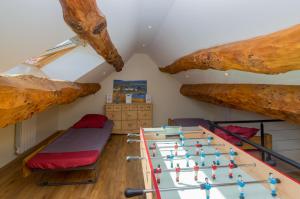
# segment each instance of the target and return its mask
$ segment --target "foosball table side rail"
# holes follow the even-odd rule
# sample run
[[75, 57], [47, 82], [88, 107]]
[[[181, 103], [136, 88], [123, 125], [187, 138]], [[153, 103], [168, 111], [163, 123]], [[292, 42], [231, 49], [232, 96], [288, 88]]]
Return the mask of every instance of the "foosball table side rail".
[[161, 199], [160, 193], [158, 187], [158, 185], [156, 181], [155, 176], [153, 172], [153, 166], [150, 157], [150, 155], [145, 137], [143, 128], [141, 128], [140, 131], [140, 138], [141, 140], [140, 145], [140, 149], [141, 157], [143, 157], [143, 159], [141, 159], [142, 165], [142, 170], [144, 179], [145, 189], [155, 189], [155, 192], [152, 192], [146, 193], [146, 198], [149, 199]]
[[[224, 144], [224, 146], [218, 148], [222, 152], [228, 152], [232, 147], [237, 154], [238, 154], [235, 158], [236, 162], [247, 164], [255, 164], [255, 167], [243, 167], [242, 170], [246, 172], [254, 178], [257, 179], [268, 179], [269, 173], [273, 173], [273, 175], [281, 181], [277, 186], [278, 195], [282, 199], [299, 199], [300, 195], [300, 183], [276, 169], [270, 166], [254, 156], [234, 145], [203, 127], [199, 126], [199, 133], [198, 135], [194, 134], [186, 135], [191, 139], [194, 135], [198, 139], [200, 134], [202, 136], [209, 136], [213, 137], [212, 144]], [[269, 188], [267, 182], [263, 185]]]

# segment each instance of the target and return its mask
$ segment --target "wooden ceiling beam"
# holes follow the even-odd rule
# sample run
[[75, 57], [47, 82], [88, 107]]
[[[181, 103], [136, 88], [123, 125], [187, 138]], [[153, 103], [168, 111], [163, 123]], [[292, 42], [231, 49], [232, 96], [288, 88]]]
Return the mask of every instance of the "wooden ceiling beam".
[[113, 65], [116, 71], [121, 71], [124, 65], [123, 61], [117, 50], [113, 44], [108, 33], [107, 28], [107, 24], [106, 19], [97, 6], [96, 0], [60, 0], [63, 12], [64, 20], [80, 38], [87, 41], [95, 50], [98, 54], [102, 56], [108, 63]]
[[70, 103], [76, 100], [77, 98], [86, 96], [97, 92], [101, 88], [99, 84], [95, 83], [80, 83], [61, 81], [53, 81], [48, 79], [31, 76], [20, 76], [12, 77], [0, 76], [0, 127], [4, 127], [29, 118], [35, 113], [43, 111], [51, 106]]
[[257, 73], [272, 74], [277, 74], [300, 69], [300, 25], [297, 25], [290, 28], [264, 36], [256, 37], [252, 39], [231, 43], [210, 48], [197, 51], [178, 59], [174, 62], [166, 67], [160, 68], [161, 71], [172, 74], [192, 69], [205, 69], [230, 70], [230, 69]]
[[280, 119], [300, 124], [300, 86], [296, 85], [275, 85], [253, 84], [186, 84], [181, 87], [180, 91], [182, 95], [201, 101], [236, 109], [259, 113], [275, 119]]

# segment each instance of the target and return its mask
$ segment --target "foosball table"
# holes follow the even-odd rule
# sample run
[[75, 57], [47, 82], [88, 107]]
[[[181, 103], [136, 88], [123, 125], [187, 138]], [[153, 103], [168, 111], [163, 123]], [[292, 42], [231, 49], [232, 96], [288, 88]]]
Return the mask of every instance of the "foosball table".
[[125, 190], [125, 196], [129, 198], [134, 196], [145, 195], [147, 199], [242, 199], [300, 199], [300, 187], [299, 183], [235, 146], [202, 127], [173, 127], [169, 126], [160, 128], [141, 128], [139, 134], [128, 134], [129, 138], [127, 143], [140, 143], [140, 156], [128, 156], [127, 161], [141, 161], [144, 178], [145, 188], [129, 188]]

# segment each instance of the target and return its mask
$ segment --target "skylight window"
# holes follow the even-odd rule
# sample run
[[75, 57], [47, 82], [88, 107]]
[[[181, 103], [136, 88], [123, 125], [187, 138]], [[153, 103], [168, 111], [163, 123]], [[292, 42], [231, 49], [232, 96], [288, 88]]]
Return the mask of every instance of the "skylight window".
[[40, 68], [46, 65], [60, 57], [64, 55], [75, 48], [81, 43], [80, 39], [76, 36], [72, 38], [60, 43], [54, 47], [47, 50], [42, 54], [36, 57], [32, 57], [24, 61], [26, 62], [23, 63], [35, 66]]

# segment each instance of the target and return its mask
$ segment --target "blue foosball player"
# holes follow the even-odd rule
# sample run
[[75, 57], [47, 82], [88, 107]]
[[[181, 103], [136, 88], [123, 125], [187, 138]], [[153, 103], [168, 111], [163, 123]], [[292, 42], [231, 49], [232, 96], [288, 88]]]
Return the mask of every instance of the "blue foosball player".
[[212, 187], [210, 183], [209, 184], [208, 179], [206, 176], [205, 181], [205, 183], [201, 184], [201, 189], [204, 189], [206, 193], [206, 199], [210, 199], [210, 190]]
[[186, 139], [183, 134], [181, 136], [181, 133], [179, 139], [181, 143], [181, 146], [184, 146], [185, 139]]
[[269, 173], [268, 183], [269, 183], [271, 190], [271, 195], [274, 197], [278, 196], [277, 195], [276, 187], [277, 183], [277, 179], [273, 177], [273, 174], [271, 173]]
[[245, 199], [245, 197], [244, 188], [246, 184], [243, 180], [241, 175], [238, 175], [237, 186], [238, 184], [239, 191], [240, 195], [239, 193], [239, 198], [241, 199]]
[[230, 148], [229, 155], [230, 156], [230, 160], [234, 162], [234, 160], [236, 153], [233, 149], [234, 148]]
[[186, 161], [186, 167], [189, 167], [189, 160], [191, 156], [192, 155], [188, 152], [190, 151], [186, 151], [185, 157]]
[[216, 164], [219, 165], [220, 165], [220, 158], [221, 154], [219, 150], [216, 148], [215, 152]]
[[174, 166], [173, 164], [174, 160], [174, 156], [175, 157], [172, 150], [171, 152], [170, 150], [170, 155], [167, 155], [167, 159], [170, 160], [171, 164], [171, 168], [175, 167]]
[[206, 155], [202, 147], [200, 150], [200, 156], [201, 166], [205, 166], [205, 157]]
[[213, 140], [213, 137], [209, 136], [207, 139], [208, 145], [211, 145], [211, 141]]

